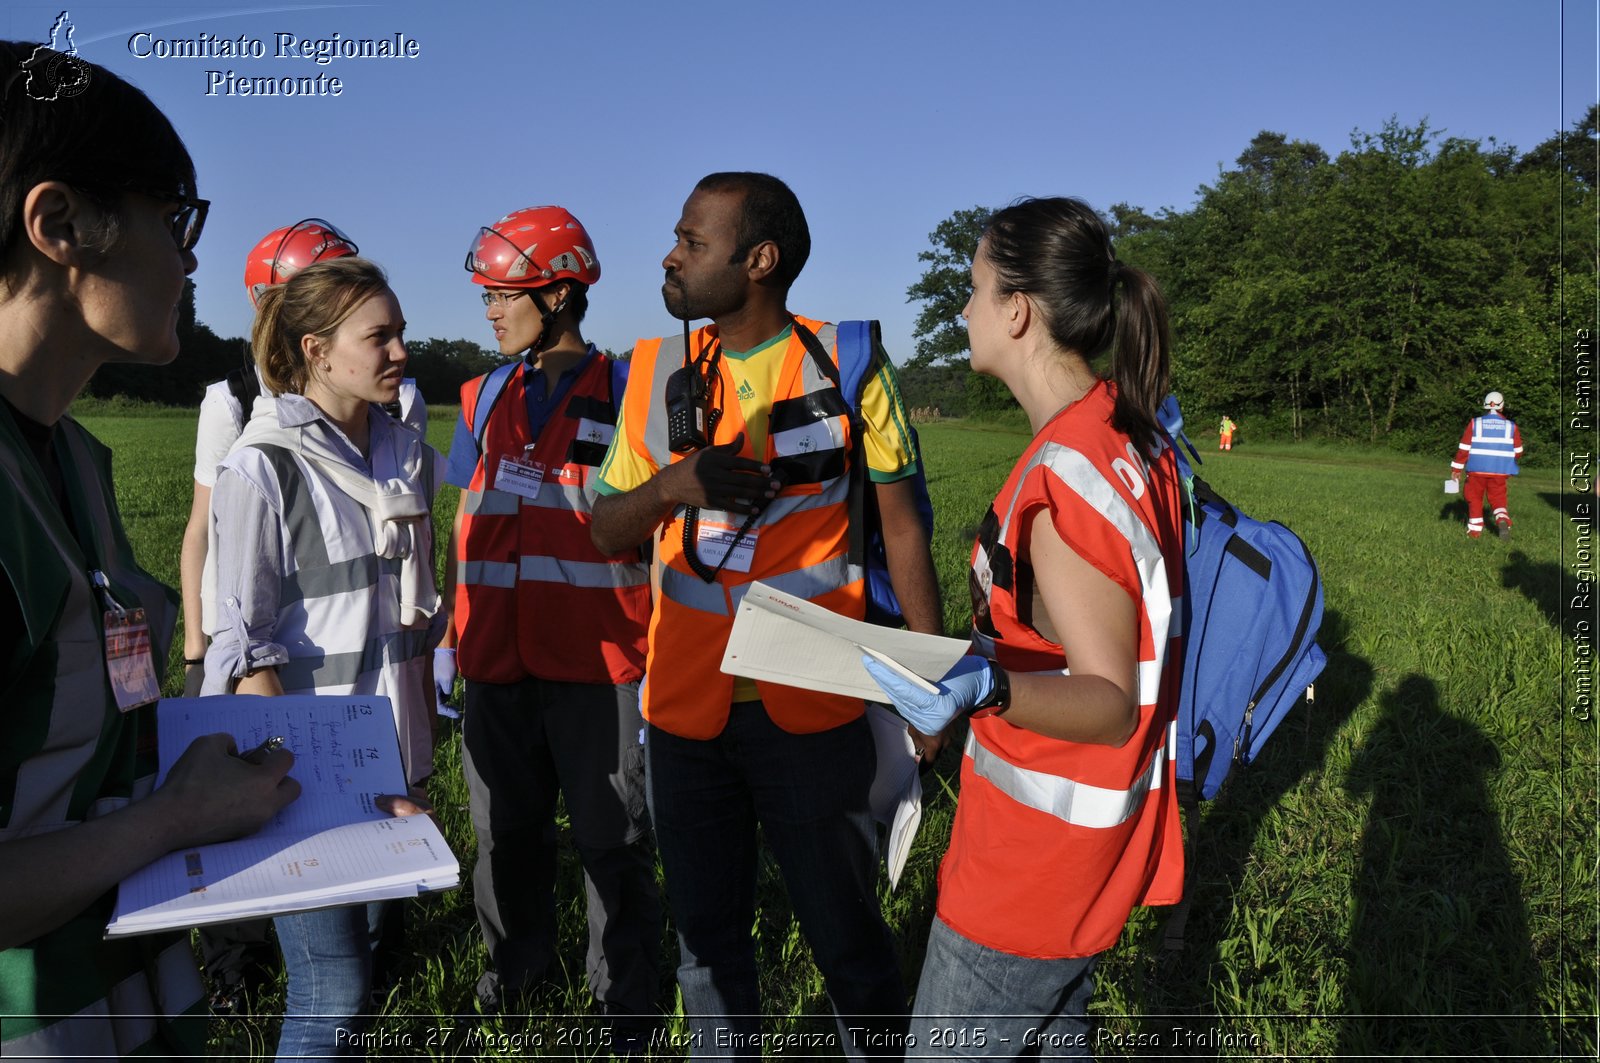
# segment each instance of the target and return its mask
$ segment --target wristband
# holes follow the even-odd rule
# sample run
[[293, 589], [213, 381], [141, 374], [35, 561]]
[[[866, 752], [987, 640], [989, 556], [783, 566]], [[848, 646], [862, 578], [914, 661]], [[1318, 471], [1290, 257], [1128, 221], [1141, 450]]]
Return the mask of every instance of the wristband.
[[1009, 675], [999, 663], [991, 659], [989, 663], [993, 688], [989, 695], [973, 707], [972, 715], [999, 716], [1003, 714], [1011, 707], [1011, 689]]
[[184, 666], [199, 666], [204, 664], [205, 659], [204, 657], [196, 658], [189, 658], [185, 657], [183, 661]]

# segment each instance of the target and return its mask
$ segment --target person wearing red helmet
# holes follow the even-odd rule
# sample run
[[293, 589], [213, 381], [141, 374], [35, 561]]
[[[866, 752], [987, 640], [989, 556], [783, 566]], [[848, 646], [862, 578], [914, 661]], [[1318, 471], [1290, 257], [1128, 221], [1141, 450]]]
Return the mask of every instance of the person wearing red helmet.
[[606, 555], [593, 546], [589, 529], [598, 467], [610, 441], [626, 380], [626, 363], [615, 363], [581, 336], [588, 291], [602, 271], [583, 224], [560, 206], [516, 210], [476, 233], [464, 264], [481, 294], [501, 353], [519, 359], [465, 384], [446, 479], [463, 490], [453, 533], [445, 596], [455, 602], [452, 623], [435, 663], [435, 680], [446, 690], [457, 668], [465, 681], [463, 758], [478, 845], [474, 900], [492, 964], [477, 986], [485, 1008], [501, 1007], [542, 980], [555, 955], [556, 800], [563, 793], [587, 883], [589, 932], [588, 971], [591, 992], [612, 1020], [613, 1051], [629, 1048], [653, 1027], [658, 989], [655, 954], [663, 926], [645, 803], [638, 697], [650, 604], [649, 566], [637, 548]]

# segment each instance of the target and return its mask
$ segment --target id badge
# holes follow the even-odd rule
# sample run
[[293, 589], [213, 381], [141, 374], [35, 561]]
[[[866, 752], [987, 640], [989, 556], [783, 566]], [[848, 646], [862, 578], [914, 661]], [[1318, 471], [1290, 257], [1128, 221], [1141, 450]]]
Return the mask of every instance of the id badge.
[[500, 459], [493, 486], [497, 490], [508, 492], [529, 499], [536, 499], [540, 492], [547, 470], [546, 464], [507, 456]]
[[127, 611], [109, 610], [103, 613], [104, 623], [106, 658], [109, 677], [119, 710], [125, 712], [155, 701], [161, 696], [153, 664], [150, 633], [144, 608]]
[[[736, 527], [701, 522], [698, 527], [697, 550], [701, 563], [714, 568], [720, 565], [726, 570], [743, 573], [750, 572], [757, 538], [756, 531], [747, 531], [741, 538]], [[725, 555], [728, 560], [723, 564]]]

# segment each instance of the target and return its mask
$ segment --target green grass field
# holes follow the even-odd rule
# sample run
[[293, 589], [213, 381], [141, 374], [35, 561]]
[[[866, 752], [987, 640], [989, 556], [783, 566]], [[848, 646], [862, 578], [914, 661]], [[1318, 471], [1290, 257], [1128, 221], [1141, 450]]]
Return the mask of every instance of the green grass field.
[[[1193, 909], [1182, 954], [1163, 952], [1164, 911], [1141, 911], [1097, 971], [1101, 1057], [1302, 1058], [1309, 1057], [1594, 1058], [1596, 1043], [1596, 827], [1600, 750], [1595, 726], [1562, 707], [1563, 613], [1575, 591], [1559, 560], [1567, 512], [1556, 473], [1527, 472], [1511, 483], [1512, 542], [1466, 539], [1463, 504], [1440, 490], [1453, 440], [1443, 440], [1437, 461], [1373, 451], [1245, 445], [1206, 461], [1201, 474], [1250, 513], [1287, 522], [1309, 543], [1323, 571], [1327, 612], [1320, 641], [1330, 658], [1313, 703], [1294, 710], [1261, 758], [1206, 809], [1193, 850]], [[407, 944], [376, 1030], [393, 1039], [377, 1056], [513, 1058], [586, 1054], [584, 1015], [582, 882], [575, 855], [564, 838], [562, 953], [569, 981], [532, 1001], [543, 1017], [474, 1017], [472, 986], [484, 962], [467, 887], [410, 905]], [[179, 538], [189, 507], [194, 421], [191, 411], [126, 414], [104, 409], [81, 419], [114, 449], [121, 510], [143, 563], [175, 586]], [[920, 427], [938, 519], [935, 548], [950, 633], [964, 632], [968, 619], [966, 568], [972, 532], [1027, 438], [1020, 432], [967, 422]], [[778, 1030], [830, 1030], [827, 1001], [771, 866], [763, 866], [758, 934], [766, 1006]], [[913, 985], [931, 915], [936, 867], [948, 837], [958, 765], [955, 742], [926, 782], [926, 814], [909, 869], [883, 902]], [[466, 875], [474, 852], [455, 732], [446, 733], [433, 793]], [[224, 1056], [271, 1054], [279, 996], [268, 989], [254, 1003], [260, 1018], [216, 1020], [214, 1046]], [[663, 935], [662, 1007], [675, 1008], [675, 941]], [[432, 442], [446, 447], [456, 411], [433, 408]], [[448, 488], [436, 518], [446, 528], [457, 500]], [[174, 666], [166, 690], [182, 685]]]

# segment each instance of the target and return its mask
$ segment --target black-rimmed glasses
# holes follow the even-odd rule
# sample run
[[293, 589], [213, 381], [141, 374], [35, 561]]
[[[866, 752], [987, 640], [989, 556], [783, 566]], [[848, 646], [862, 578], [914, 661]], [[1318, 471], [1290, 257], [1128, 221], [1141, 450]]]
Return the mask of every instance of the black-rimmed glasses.
[[182, 197], [177, 199], [179, 206], [171, 221], [172, 235], [180, 250], [185, 252], [192, 251], [200, 238], [209, 209], [209, 200]]

